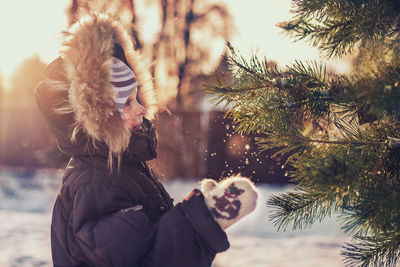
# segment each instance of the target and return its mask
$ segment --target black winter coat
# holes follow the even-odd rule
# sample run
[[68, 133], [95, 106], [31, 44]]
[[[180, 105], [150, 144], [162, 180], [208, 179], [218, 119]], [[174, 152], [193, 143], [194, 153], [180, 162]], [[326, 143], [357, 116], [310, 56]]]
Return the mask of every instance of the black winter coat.
[[173, 206], [171, 198], [146, 164], [147, 160], [153, 159], [156, 155], [156, 140], [153, 125], [145, 119], [144, 129], [132, 133], [128, 149], [123, 155], [119, 173], [115, 164], [111, 174], [107, 167], [108, 148], [104, 142], [93, 142], [82, 132], [78, 133], [75, 142], [70, 141], [71, 129], [74, 119], [72, 114], [58, 114], [52, 109], [69, 98], [66, 91], [53, 92], [44, 79], [65, 80], [65, 75], [61, 64], [63, 59], [59, 58], [45, 68], [43, 80], [35, 89], [35, 95], [38, 106], [50, 129], [54, 133], [60, 149], [71, 157], [64, 174], [62, 186], [55, 203], [52, 216], [51, 235], [52, 254], [54, 266], [88, 266], [173, 267], [195, 267], [210, 266], [216, 254], [228, 249], [229, 245], [226, 234], [214, 220], [205, 204], [202, 193], [195, 189], [183, 202]]

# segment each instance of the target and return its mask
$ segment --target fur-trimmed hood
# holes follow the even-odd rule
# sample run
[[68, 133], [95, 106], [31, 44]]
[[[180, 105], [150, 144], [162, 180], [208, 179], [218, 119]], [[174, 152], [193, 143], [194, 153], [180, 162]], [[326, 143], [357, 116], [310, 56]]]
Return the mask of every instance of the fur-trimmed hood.
[[57, 108], [58, 113], [74, 113], [74, 124], [70, 139], [74, 141], [78, 132], [82, 131], [94, 141], [104, 141], [109, 149], [110, 157], [115, 156], [119, 157], [128, 147], [131, 135], [131, 131], [121, 118], [115, 104], [116, 94], [112, 88], [110, 80], [114, 43], [119, 44], [124, 51], [126, 58], [134, 73], [138, 82], [138, 94], [146, 109], [145, 118], [152, 120], [156, 112], [157, 108], [152, 79], [147, 67], [140, 54], [134, 50], [134, 43], [127, 30], [114, 18], [106, 14], [91, 15], [84, 17], [77, 22], [66, 32], [61, 54], [63, 68], [67, 82], [63, 83], [51, 81], [53, 90], [68, 90], [68, 100], [65, 106]]

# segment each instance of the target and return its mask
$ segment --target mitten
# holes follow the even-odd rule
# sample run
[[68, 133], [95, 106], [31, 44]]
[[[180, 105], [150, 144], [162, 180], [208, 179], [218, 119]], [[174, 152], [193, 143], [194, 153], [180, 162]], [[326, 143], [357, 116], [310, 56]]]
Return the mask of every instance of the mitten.
[[257, 192], [252, 182], [247, 178], [239, 176], [233, 176], [225, 179], [218, 183], [211, 179], [203, 179], [201, 182], [201, 190], [204, 196], [205, 203], [216, 221], [218, 222], [222, 229], [225, 229], [255, 209], [257, 200]]

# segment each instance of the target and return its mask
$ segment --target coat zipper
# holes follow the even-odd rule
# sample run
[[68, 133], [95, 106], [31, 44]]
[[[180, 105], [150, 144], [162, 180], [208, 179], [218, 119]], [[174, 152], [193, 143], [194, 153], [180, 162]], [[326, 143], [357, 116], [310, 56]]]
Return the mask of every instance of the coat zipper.
[[170, 205], [168, 199], [164, 191], [154, 178], [152, 172], [145, 162], [141, 162], [142, 165], [145, 169], [153, 184], [155, 184], [159, 190], [163, 198], [163, 204], [167, 204], [165, 205], [169, 208], [168, 209], [172, 207]]

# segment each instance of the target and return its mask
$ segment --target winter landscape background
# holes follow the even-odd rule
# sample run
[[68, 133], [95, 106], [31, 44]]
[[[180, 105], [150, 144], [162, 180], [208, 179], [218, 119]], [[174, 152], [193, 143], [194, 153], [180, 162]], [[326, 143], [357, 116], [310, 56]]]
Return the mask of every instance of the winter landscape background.
[[[264, 184], [258, 184], [259, 196], [257, 209], [250, 215], [228, 229], [228, 236], [232, 247], [224, 253], [217, 255], [212, 267], [233, 267], [246, 266], [259, 267], [264, 266], [281, 267], [344, 266], [340, 254], [341, 246], [350, 239], [343, 234], [335, 218], [329, 218], [305, 231], [295, 231], [277, 232], [273, 225], [268, 219], [268, 208], [265, 203], [269, 195], [289, 190], [291, 186], [281, 187], [275, 187]], [[0, 267], [6, 267], [51, 266], [50, 237], [50, 223], [52, 206], [61, 182], [62, 171], [46, 170], [39, 170], [34, 173], [19, 172], [14, 170], [0, 170]], [[176, 203], [183, 199], [191, 189], [199, 186], [196, 181], [188, 181], [174, 180], [164, 184]]]

